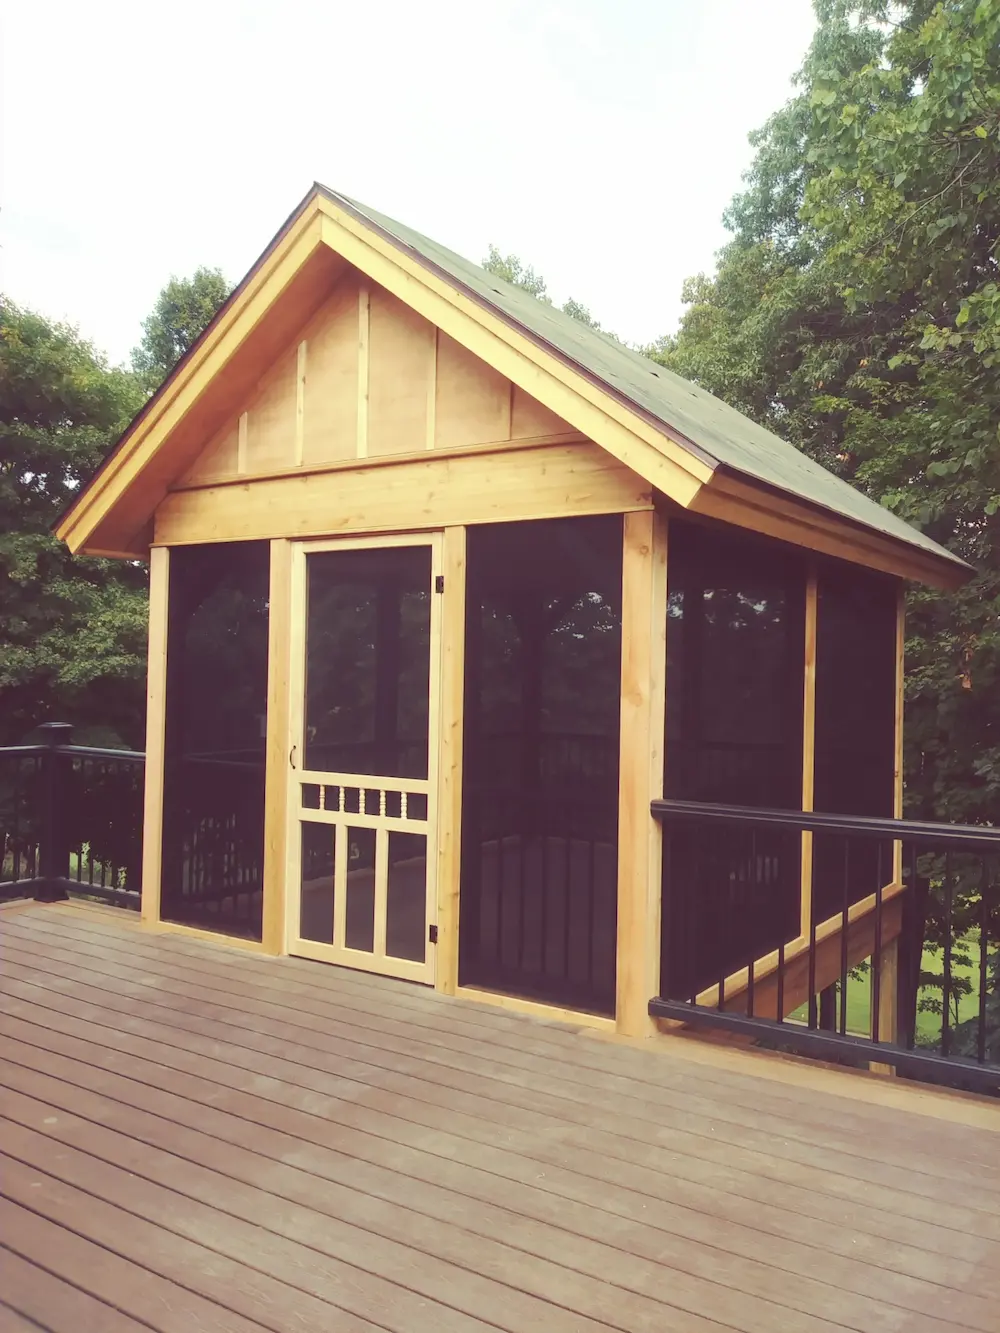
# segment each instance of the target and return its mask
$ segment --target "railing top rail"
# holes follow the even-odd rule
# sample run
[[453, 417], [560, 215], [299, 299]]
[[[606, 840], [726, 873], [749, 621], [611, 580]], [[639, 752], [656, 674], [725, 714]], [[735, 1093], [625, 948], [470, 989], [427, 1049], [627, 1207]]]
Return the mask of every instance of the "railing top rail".
[[77, 756], [118, 760], [136, 763], [145, 762], [145, 753], [113, 748], [70, 745], [58, 747], [59, 751]]
[[121, 760], [136, 763], [145, 761], [145, 753], [113, 748], [72, 745], [54, 745], [37, 744], [33, 745], [5, 746], [0, 747], [0, 759], [6, 756], [15, 757], [36, 757], [58, 753], [75, 756]]
[[775, 809], [669, 799], [652, 800], [650, 807], [652, 815], [660, 820], [675, 819], [690, 822], [781, 827], [810, 831], [849, 834], [855, 836], [898, 840], [957, 851], [1000, 852], [1000, 829], [986, 827], [889, 818], [881, 818]]

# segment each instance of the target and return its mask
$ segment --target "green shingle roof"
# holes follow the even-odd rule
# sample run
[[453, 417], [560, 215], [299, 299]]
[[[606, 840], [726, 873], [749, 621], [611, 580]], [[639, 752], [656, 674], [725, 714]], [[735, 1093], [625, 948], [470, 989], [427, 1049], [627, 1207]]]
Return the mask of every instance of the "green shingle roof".
[[478, 266], [436, 242], [366, 206], [319, 185], [322, 193], [452, 284], [595, 381], [659, 427], [709, 467], [725, 468], [964, 569], [970, 568], [963, 561], [779, 437], [703, 389]]

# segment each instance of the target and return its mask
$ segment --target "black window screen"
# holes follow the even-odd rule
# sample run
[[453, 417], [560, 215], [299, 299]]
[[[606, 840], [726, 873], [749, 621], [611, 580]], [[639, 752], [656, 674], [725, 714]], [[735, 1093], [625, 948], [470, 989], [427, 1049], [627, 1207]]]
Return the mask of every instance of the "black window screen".
[[[892, 817], [894, 802], [897, 585], [893, 580], [855, 569], [830, 565], [822, 567], [818, 577], [814, 809], [820, 812], [869, 816]], [[874, 892], [877, 877], [886, 885], [891, 877], [891, 844], [853, 838], [845, 866], [845, 839], [817, 834], [814, 840], [813, 892], [818, 921], [842, 910], [845, 891], [852, 902]]]
[[[806, 561], [794, 551], [729, 531], [671, 520], [669, 527], [665, 767], [665, 794], [673, 799], [801, 810]], [[750, 950], [757, 957], [799, 933], [801, 852], [798, 833], [689, 825], [669, 820], [664, 822], [663, 993], [686, 998], [744, 964]]]
[[268, 632], [269, 552], [268, 542], [242, 542], [175, 548], [170, 554], [161, 897], [161, 918], [259, 939], [261, 934]]
[[615, 1003], [618, 768], [621, 631], [622, 519], [615, 516], [476, 527], [469, 530], [460, 951], [460, 981], [611, 1014]]

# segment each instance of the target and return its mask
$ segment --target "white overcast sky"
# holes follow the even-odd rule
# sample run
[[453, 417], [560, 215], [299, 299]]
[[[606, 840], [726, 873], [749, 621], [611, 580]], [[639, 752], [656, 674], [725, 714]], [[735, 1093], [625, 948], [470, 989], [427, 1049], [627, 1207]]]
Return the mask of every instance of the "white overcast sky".
[[21, 304], [72, 322], [115, 362], [126, 360], [158, 292], [171, 274], [186, 275], [201, 263], [220, 267], [235, 283], [317, 178], [479, 261], [492, 241], [536, 266], [559, 301], [572, 294], [624, 339], [643, 343], [677, 327], [683, 277], [710, 268], [725, 235], [720, 216], [750, 159], [747, 135], [784, 101], [815, 26], [808, 0], [370, 0], [7, 0], [3, 25], [0, 287]]

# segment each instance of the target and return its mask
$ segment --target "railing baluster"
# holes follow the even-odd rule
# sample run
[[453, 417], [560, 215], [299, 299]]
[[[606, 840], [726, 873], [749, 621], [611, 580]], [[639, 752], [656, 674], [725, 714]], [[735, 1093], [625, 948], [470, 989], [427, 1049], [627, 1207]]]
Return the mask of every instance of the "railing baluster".
[[988, 963], [989, 902], [994, 881], [991, 861], [984, 857], [980, 885], [979, 942], [979, 963], [978, 972], [979, 996], [977, 1030], [977, 1059], [983, 1065], [986, 1061], [987, 1013], [987, 1001], [989, 990]]
[[945, 912], [944, 935], [942, 1023], [941, 1046], [943, 1056], [948, 1057], [951, 1042], [950, 1013], [952, 956], [952, 890], [950, 853], [946, 853], [944, 864], [944, 908]]
[[883, 848], [880, 842], [876, 848], [876, 872], [874, 929], [873, 950], [871, 964], [872, 971], [871, 984], [871, 1026], [873, 1043], [879, 1043], [879, 1024], [881, 1000], [881, 980], [883, 887]]
[[[798, 1051], [864, 1065], [874, 1059], [915, 1077], [1000, 1093], [1000, 1065], [991, 1049], [989, 989], [992, 980], [995, 876], [1000, 870], [991, 858], [1000, 856], [1000, 829], [665, 800], [650, 803], [663, 829], [661, 996], [649, 1001], [651, 1015], [759, 1036], [773, 1028], [780, 1043]], [[796, 957], [797, 974], [808, 978], [808, 1025], [782, 1023], [788, 961], [781, 930], [770, 941], [760, 924], [771, 919], [772, 896], [781, 888], [770, 860], [759, 857], [761, 831], [783, 828], [844, 837], [840, 901], [826, 921], [816, 896], [825, 880], [816, 875], [803, 957]], [[944, 941], [941, 1054], [932, 1054], [916, 1044], [916, 1015], [921, 980], [928, 884], [918, 873], [922, 851], [936, 853], [944, 863], [942, 893], [933, 892], [942, 934], [932, 925], [930, 938]], [[959, 1053], [952, 1006], [956, 992], [955, 955], [974, 896], [975, 882], [966, 866], [967, 852], [980, 859], [979, 932], [977, 1016], [971, 1058]], [[848, 1031], [851, 930], [870, 931], [872, 1030], [863, 1037]], [[898, 1039], [879, 1041], [885, 1004], [882, 967], [891, 916], [902, 909], [897, 976]], [[819, 976], [819, 925], [826, 940], [834, 922], [840, 929], [839, 1023], [830, 986], [825, 986], [820, 1014], [816, 987], [829, 975]], [[684, 836], [691, 849], [679, 884], [670, 864], [671, 833], [677, 825], [719, 828], [719, 836]], [[855, 838], [876, 843], [869, 865], [875, 872], [874, 892], [852, 883]], [[903, 845], [902, 885], [886, 885], [886, 848], [897, 841]], [[756, 1016], [762, 979], [778, 993], [774, 1019]], [[678, 986], [670, 979], [671, 967], [679, 958], [692, 982]], [[713, 1004], [699, 1008], [696, 995], [708, 985], [715, 991]], [[868, 897], [868, 910], [852, 922], [852, 911]], [[957, 850], [964, 856], [957, 868], [952, 859]], [[752, 934], [748, 958], [743, 941]], [[726, 938], [729, 926], [741, 936]], [[709, 971], [708, 958], [720, 960]]]

